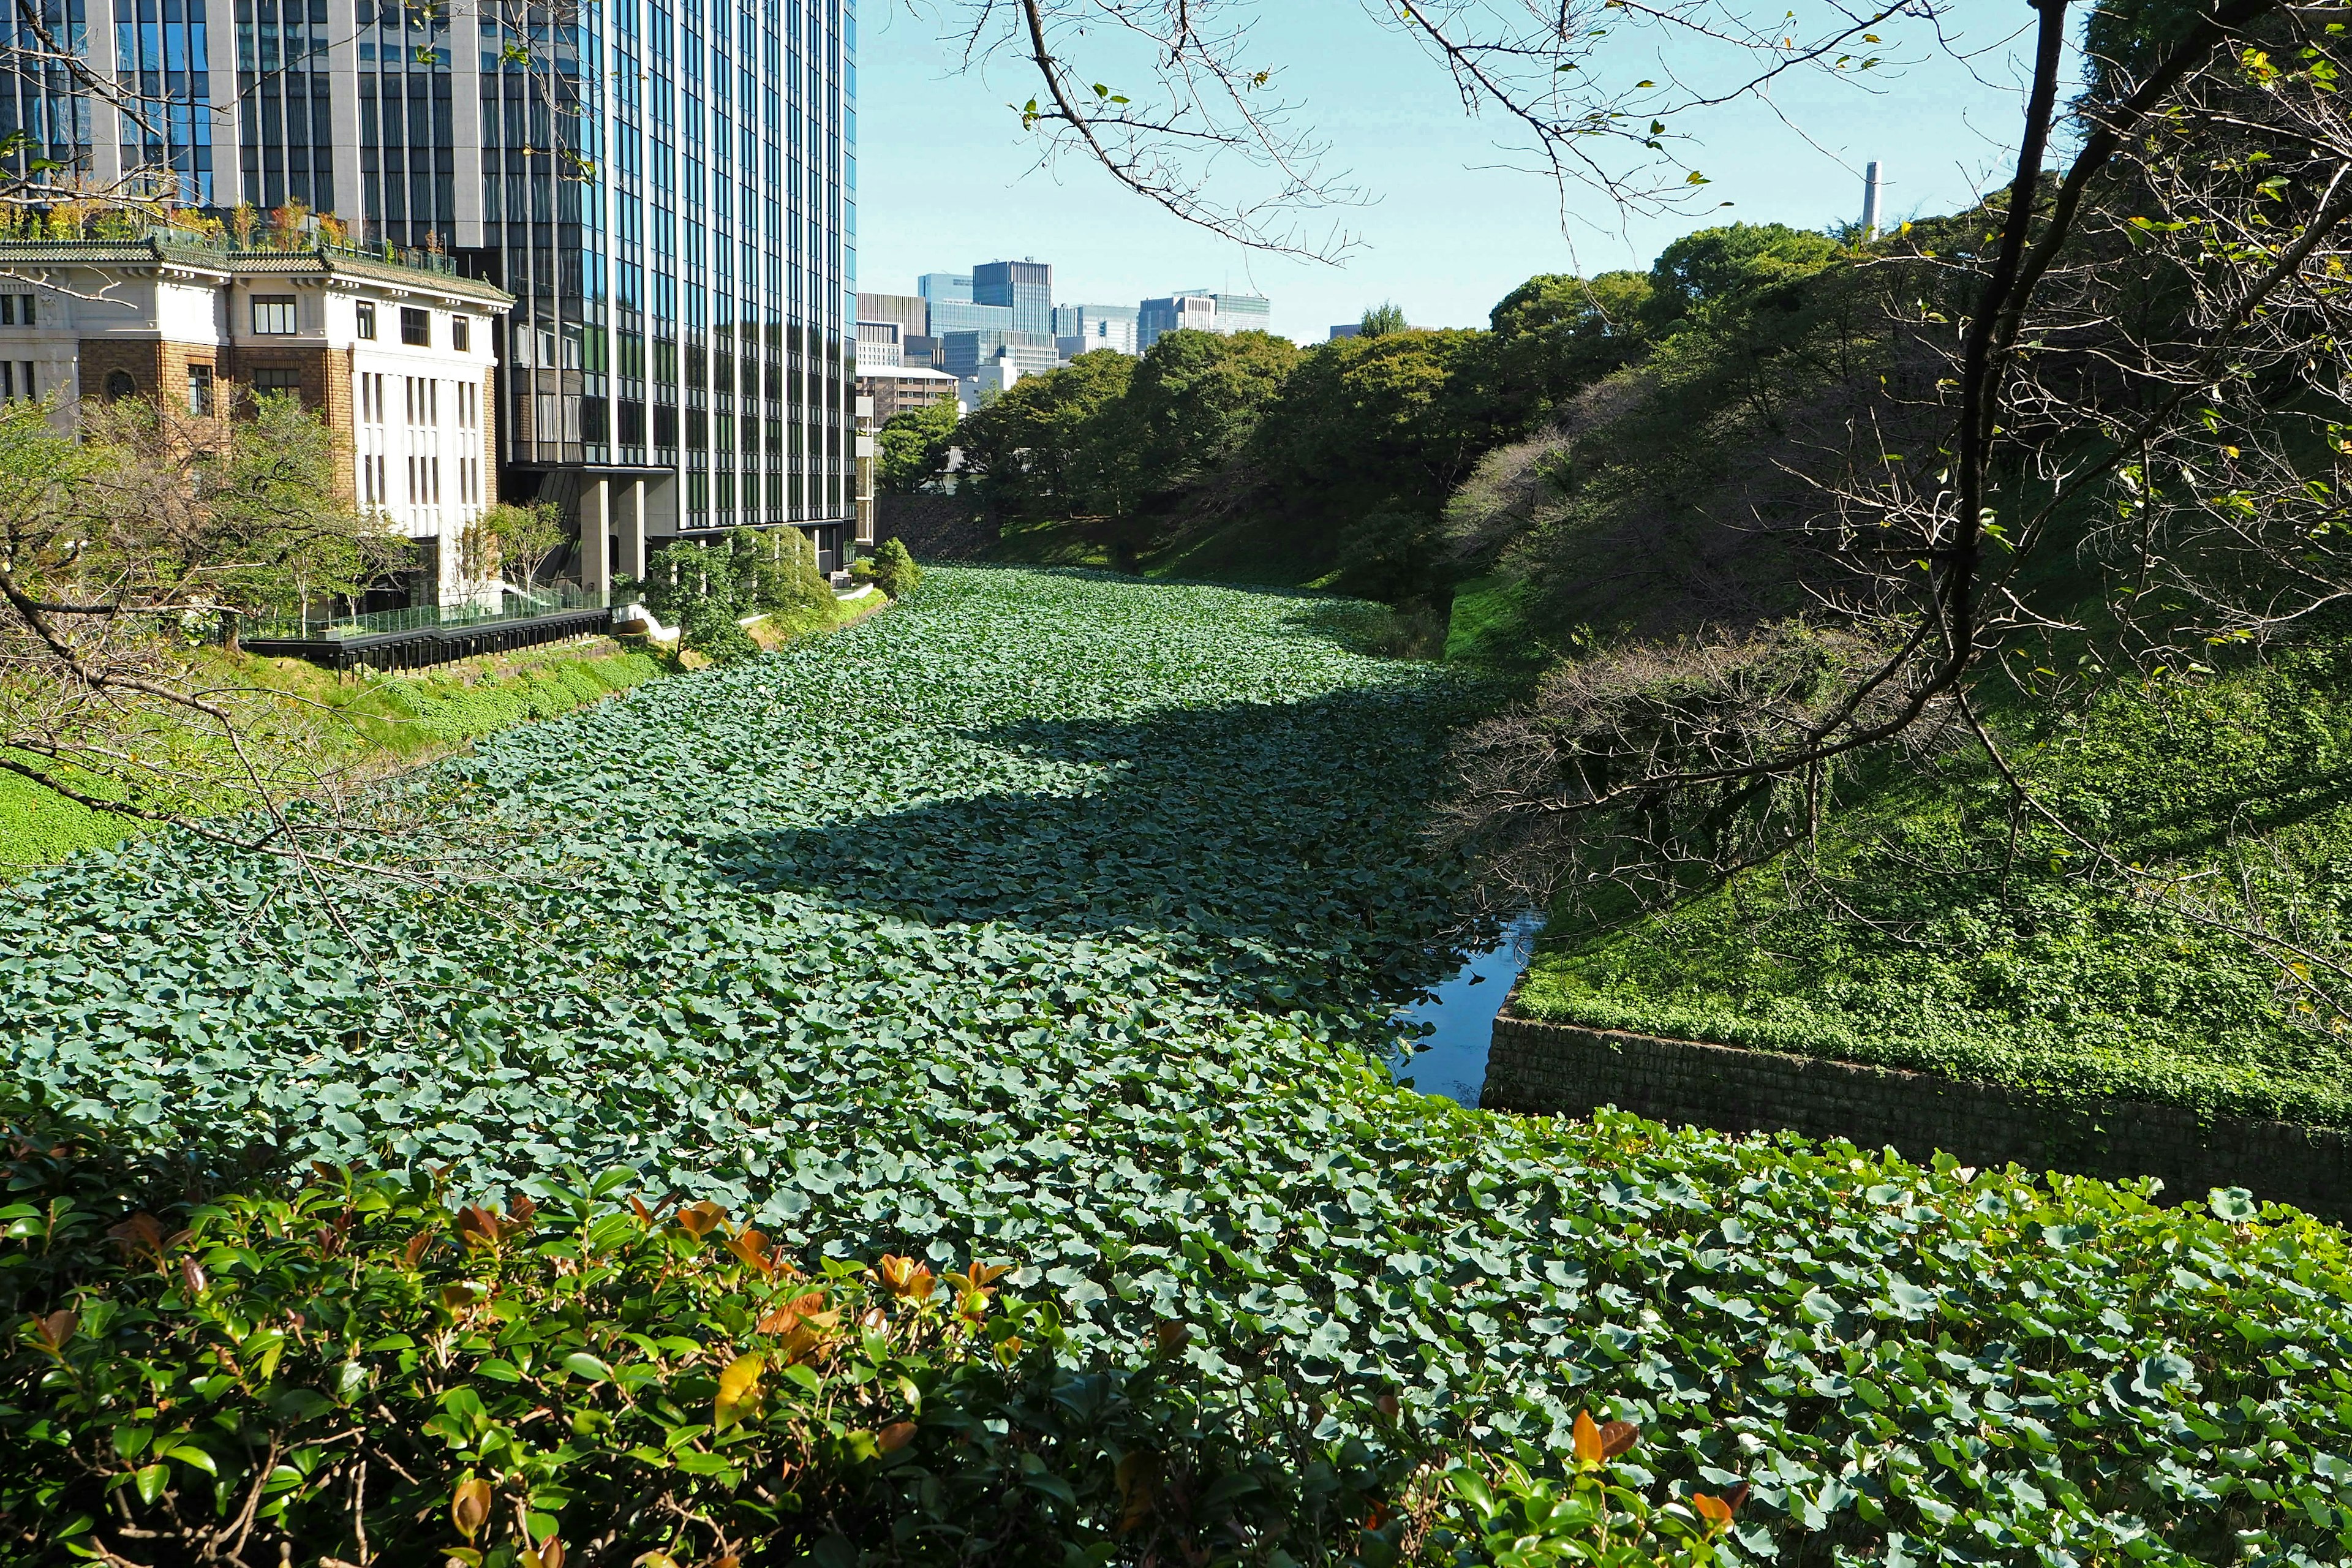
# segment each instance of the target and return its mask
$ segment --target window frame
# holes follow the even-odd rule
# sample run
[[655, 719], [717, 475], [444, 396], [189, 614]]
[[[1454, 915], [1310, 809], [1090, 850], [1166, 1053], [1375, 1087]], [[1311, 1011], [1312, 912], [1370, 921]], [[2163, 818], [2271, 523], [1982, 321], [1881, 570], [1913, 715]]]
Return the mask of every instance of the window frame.
[[470, 318], [463, 314], [452, 313], [449, 320], [450, 332], [450, 345], [453, 352], [470, 353]]
[[215, 365], [200, 362], [187, 363], [187, 410], [192, 417], [208, 418], [215, 416], [217, 405], [216, 369]]
[[[274, 296], [254, 295], [249, 298], [249, 322], [252, 334], [257, 336], [293, 336], [299, 333], [299, 303], [297, 296]], [[274, 322], [282, 320], [283, 326], [265, 325], [265, 310], [268, 313], [267, 319]]]
[[403, 346], [428, 348], [432, 346], [432, 313], [429, 309], [400, 307], [400, 341]]
[[355, 336], [360, 339], [372, 342], [377, 339], [376, 307], [374, 301], [356, 301]]

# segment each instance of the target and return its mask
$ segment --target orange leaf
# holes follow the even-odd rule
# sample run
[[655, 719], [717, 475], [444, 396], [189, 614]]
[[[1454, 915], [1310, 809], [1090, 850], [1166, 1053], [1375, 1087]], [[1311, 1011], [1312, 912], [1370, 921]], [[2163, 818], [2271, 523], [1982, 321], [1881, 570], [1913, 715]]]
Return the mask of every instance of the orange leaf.
[[1719, 1529], [1728, 1526], [1733, 1515], [1732, 1507], [1721, 1499], [1708, 1494], [1694, 1493], [1691, 1498], [1692, 1504], [1700, 1516], [1712, 1527]]
[[488, 1520], [492, 1500], [491, 1488], [486, 1480], [476, 1477], [460, 1483], [455, 1490], [451, 1506], [452, 1520], [457, 1529], [469, 1542], [477, 1536]]
[[1628, 1451], [1638, 1442], [1639, 1429], [1634, 1424], [1620, 1420], [1612, 1420], [1603, 1425], [1600, 1430], [1603, 1458], [1613, 1458]]
[[884, 1453], [893, 1453], [907, 1446], [917, 1434], [917, 1425], [910, 1421], [898, 1421], [884, 1426], [877, 1435], [877, 1440], [879, 1450]]
[[760, 1272], [763, 1277], [773, 1275], [774, 1265], [767, 1255], [768, 1238], [757, 1229], [747, 1229], [724, 1243], [729, 1250], [743, 1262]]
[[714, 1231], [726, 1217], [726, 1211], [709, 1201], [704, 1200], [691, 1205], [682, 1205], [676, 1215], [678, 1225], [698, 1241]]
[[1593, 1466], [1601, 1464], [1605, 1457], [1601, 1435], [1587, 1412], [1580, 1412], [1573, 1426], [1573, 1447], [1575, 1459], [1580, 1466]]
[[1153, 1331], [1157, 1351], [1163, 1355], [1172, 1355], [1181, 1351], [1189, 1341], [1189, 1328], [1181, 1322], [1162, 1321], [1155, 1323]]
[[933, 1293], [937, 1282], [928, 1267], [913, 1259], [895, 1255], [885, 1255], [877, 1266], [879, 1278], [886, 1289], [893, 1296], [920, 1301], [926, 1300]]
[[79, 1321], [77, 1314], [68, 1310], [58, 1310], [35, 1321], [36, 1335], [44, 1349], [53, 1352], [60, 1349], [77, 1331]]
[[436, 1234], [431, 1228], [417, 1231], [406, 1244], [404, 1254], [406, 1268], [412, 1270], [416, 1268], [422, 1258], [436, 1238]]
[[142, 1210], [108, 1230], [107, 1235], [115, 1241], [126, 1261], [133, 1260], [143, 1255], [160, 1258], [163, 1250], [163, 1234], [160, 1224], [152, 1215]]

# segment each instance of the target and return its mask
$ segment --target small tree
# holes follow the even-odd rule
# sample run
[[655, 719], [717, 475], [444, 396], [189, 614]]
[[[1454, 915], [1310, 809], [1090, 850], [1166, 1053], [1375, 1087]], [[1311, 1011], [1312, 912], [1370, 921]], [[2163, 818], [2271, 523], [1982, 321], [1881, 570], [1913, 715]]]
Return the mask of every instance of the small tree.
[[[267, 807], [320, 786], [310, 751], [247, 745], [257, 728], [284, 718], [268, 694], [221, 680], [193, 645], [215, 624], [232, 637], [240, 618], [297, 606], [308, 596], [355, 592], [397, 558], [405, 542], [336, 498], [337, 457], [328, 431], [290, 396], [263, 397], [250, 420], [194, 419], [136, 399], [83, 406], [79, 439], [53, 433], [48, 405], [25, 400], [0, 407], [0, 766], [92, 808], [146, 820], [184, 822], [226, 794]], [[257, 842], [298, 853], [283, 815]]]
[[553, 503], [536, 501], [526, 503], [500, 503], [484, 510], [478, 527], [495, 545], [495, 555], [500, 566], [518, 573], [518, 585], [529, 590], [545, 562], [563, 542], [567, 532]]
[[1360, 320], [1359, 335], [1367, 338], [1378, 337], [1409, 330], [1409, 323], [1402, 308], [1392, 302], [1384, 302], [1366, 310]]
[[871, 573], [876, 584], [893, 599], [903, 598], [918, 585], [922, 575], [922, 569], [901, 541], [894, 536], [880, 544], [872, 559]]

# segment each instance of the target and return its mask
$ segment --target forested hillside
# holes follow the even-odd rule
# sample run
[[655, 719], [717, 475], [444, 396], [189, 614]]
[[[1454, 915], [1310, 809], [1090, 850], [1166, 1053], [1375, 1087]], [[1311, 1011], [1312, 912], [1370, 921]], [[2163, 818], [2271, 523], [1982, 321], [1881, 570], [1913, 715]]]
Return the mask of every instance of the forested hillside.
[[2352, 983], [2342, 869], [2352, 858], [2344, 466], [2352, 440], [2340, 326], [2344, 256], [2330, 172], [2347, 145], [2329, 37], [2284, 21], [2138, 101], [2139, 77], [2192, 23], [2161, 6], [2101, 10], [2091, 39], [2102, 66], [2073, 112], [2087, 153], [2015, 192], [1878, 237], [1733, 224], [1678, 239], [1646, 271], [1530, 279], [1476, 331], [1390, 331], [1297, 351], [1273, 339], [1176, 334], [1132, 365], [1107, 354], [1027, 384], [967, 419], [958, 436], [1013, 550], [1096, 543], [1106, 563], [1330, 586], [1386, 600], [1423, 629], [1402, 643], [1529, 679], [1528, 700], [1464, 740], [1443, 837], [1480, 865], [1493, 898], [1550, 907], [1553, 928], [1523, 1003], [1559, 1019], [1941, 1070], [2032, 1089], [2063, 1104], [2114, 1094], [2344, 1126]]

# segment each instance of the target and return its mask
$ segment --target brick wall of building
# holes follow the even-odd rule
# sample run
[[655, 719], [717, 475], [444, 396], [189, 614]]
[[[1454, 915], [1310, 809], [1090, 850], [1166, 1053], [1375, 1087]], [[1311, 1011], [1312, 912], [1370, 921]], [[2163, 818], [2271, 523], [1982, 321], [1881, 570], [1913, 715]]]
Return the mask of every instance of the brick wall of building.
[[2210, 1188], [2235, 1186], [2336, 1219], [2352, 1219], [2352, 1133], [2273, 1122], [2210, 1120], [2178, 1107], [2122, 1101], [2058, 1103], [2021, 1090], [1881, 1068], [1574, 1026], [1518, 1016], [1507, 1005], [1496, 1020], [1481, 1106], [1491, 1110], [1576, 1116], [1608, 1104], [1668, 1123], [1737, 1132], [1785, 1131], [1896, 1151], [1922, 1162], [1941, 1150], [1980, 1168], [2008, 1165], [2116, 1178], [2156, 1175], [2172, 1200], [2199, 1201]]
[[344, 502], [356, 502], [355, 452], [355, 414], [351, 351], [293, 342], [225, 350], [221, 353], [240, 400], [253, 389], [257, 371], [291, 371], [299, 378], [296, 388], [305, 407], [321, 416], [330, 433], [336, 457], [336, 491]]

